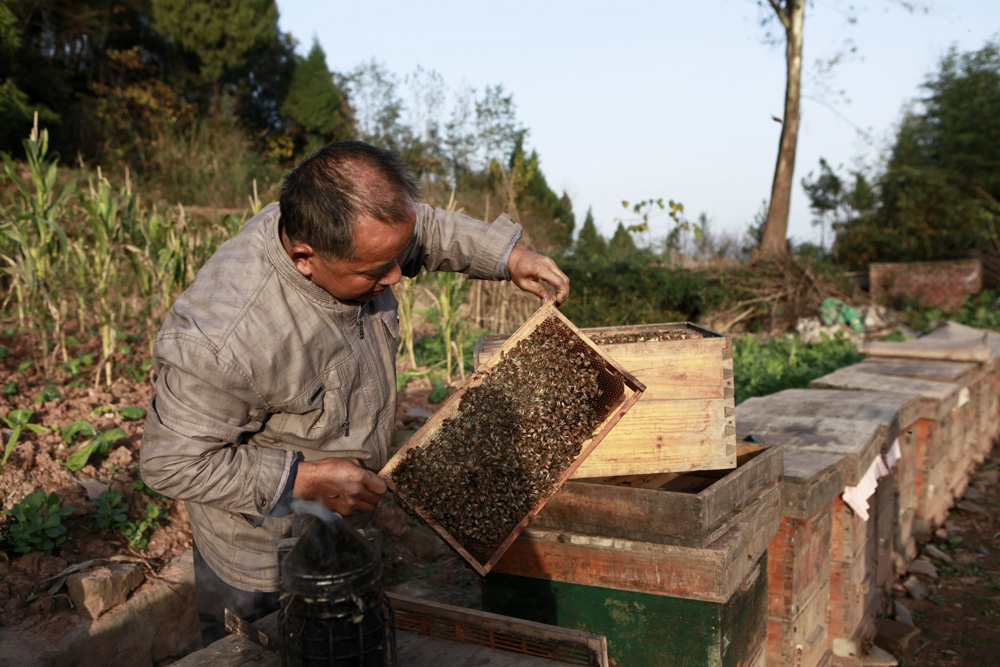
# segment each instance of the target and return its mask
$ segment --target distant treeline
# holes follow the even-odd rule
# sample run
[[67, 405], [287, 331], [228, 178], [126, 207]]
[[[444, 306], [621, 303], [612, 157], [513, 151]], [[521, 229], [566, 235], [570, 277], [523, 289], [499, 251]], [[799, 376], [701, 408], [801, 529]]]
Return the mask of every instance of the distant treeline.
[[483, 217], [516, 208], [533, 244], [547, 250], [565, 249], [572, 238], [574, 219], [570, 200], [548, 188], [536, 153], [525, 149], [528, 131], [517, 119], [513, 97], [501, 85], [451, 90], [436, 72], [420, 69], [401, 78], [373, 60], [346, 72], [330, 72], [323, 49], [315, 42], [305, 58], [296, 54], [294, 37], [279, 30], [275, 0], [0, 0], [0, 150], [23, 160], [22, 144], [36, 114], [65, 162], [86, 167], [100, 166], [114, 179], [126, 172], [165, 203], [228, 207], [243, 205], [255, 179], [271, 195], [281, 175], [310, 151], [332, 141], [357, 137], [402, 153], [422, 178], [428, 198], [444, 206], [456, 191], [452, 205]]

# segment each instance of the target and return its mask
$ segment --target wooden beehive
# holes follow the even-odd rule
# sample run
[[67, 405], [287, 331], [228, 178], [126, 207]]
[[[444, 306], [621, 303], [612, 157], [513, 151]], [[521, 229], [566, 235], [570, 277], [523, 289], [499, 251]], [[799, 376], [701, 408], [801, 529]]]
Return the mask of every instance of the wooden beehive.
[[[482, 575], [488, 572], [521, 531], [637, 401], [646, 387], [578, 330], [550, 301], [543, 306], [496, 351], [379, 472], [402, 505], [422, 518]], [[482, 442], [469, 442], [464, 455], [439, 457], [448, 471], [437, 470], [433, 498], [419, 501], [415, 486], [400, 485], [401, 466], [426, 466], [434, 447], [445, 447], [441, 440], [478, 428], [481, 433], [495, 426], [511, 435], [487, 456]], [[586, 399], [545, 388], [545, 364], [526, 353], [540, 340], [557, 341], [560, 359], [575, 359], [594, 377], [593, 384], [582, 389], [589, 393]], [[459, 533], [455, 526], [466, 518], [448, 519], [443, 517], [462, 517], [471, 509], [467, 501], [473, 497], [482, 508], [502, 508], [526, 497], [531, 506], [511, 520], [508, 516], [497, 526], [487, 519], [491, 539], [476, 543], [467, 531]], [[585, 409], [597, 417], [596, 426], [578, 441], [564, 443], [578, 452], [567, 460], [563, 452], [558, 462], [550, 464], [547, 456], [532, 449], [539, 442], [550, 442], [552, 438], [567, 440], [568, 424], [575, 421]], [[487, 496], [495, 488], [503, 488], [504, 496]], [[549, 422], [538, 422], [543, 412]], [[495, 378], [507, 378], [501, 386]], [[560, 415], [558, 423], [550, 416]]]
[[[733, 421], [734, 402], [732, 349], [730, 338], [690, 323], [669, 323], [582, 329], [584, 333], [647, 387], [637, 405], [601, 443], [573, 474], [574, 478], [601, 477], [734, 468], [736, 464], [736, 442]], [[474, 361], [477, 365], [488, 361], [505, 341], [506, 335], [483, 336], [477, 344]]]

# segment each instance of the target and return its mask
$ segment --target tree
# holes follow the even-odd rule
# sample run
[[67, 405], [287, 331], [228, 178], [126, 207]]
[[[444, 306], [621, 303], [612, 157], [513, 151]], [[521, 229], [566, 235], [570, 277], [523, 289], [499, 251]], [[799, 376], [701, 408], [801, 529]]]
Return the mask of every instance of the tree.
[[185, 51], [197, 57], [200, 83], [213, 85], [211, 109], [217, 112], [220, 93], [220, 84], [227, 70], [242, 66], [250, 53], [261, 46], [275, 40], [279, 32], [277, 28], [278, 12], [274, 0], [243, 0], [237, 3], [226, 0], [151, 0], [152, 15], [155, 29]]
[[[765, 11], [774, 11], [771, 17], [780, 23], [784, 35], [785, 51], [786, 85], [784, 100], [784, 117], [779, 119], [782, 124], [777, 159], [772, 184], [770, 203], [759, 248], [761, 257], [783, 257], [788, 252], [787, 231], [800, 120], [802, 61], [805, 9], [807, 0], [765, 0], [757, 0], [758, 6]], [[917, 6], [907, 0], [898, 0], [900, 5], [912, 12]], [[848, 6], [848, 20], [851, 25], [856, 22], [853, 6]], [[825, 63], [827, 69], [841, 58], [837, 55]]]
[[760, 248], [761, 257], [781, 257], [787, 252], [787, 231], [800, 117], [803, 32], [805, 11], [805, 0], [766, 0], [781, 24], [785, 34], [786, 86], [784, 102], [784, 112], [777, 160], [772, 185], [770, 204], [764, 227]]
[[622, 259], [630, 256], [636, 253], [636, 247], [631, 235], [622, 222], [619, 222], [614, 235], [608, 245], [608, 254], [611, 259]]
[[607, 251], [607, 240], [601, 235], [597, 229], [592, 211], [592, 208], [588, 208], [583, 225], [580, 231], [574, 247], [574, 255], [582, 257], [602, 257], [606, 255]]
[[939, 71], [922, 85], [927, 92], [922, 108], [906, 115], [899, 128], [885, 172], [878, 179], [878, 203], [874, 210], [851, 221], [837, 238], [838, 255], [855, 267], [871, 261], [912, 261], [960, 258], [985, 247], [991, 234], [993, 200], [1000, 199], [1000, 127], [995, 119], [1000, 118], [1000, 43], [993, 42], [976, 52], [959, 54], [953, 49], [941, 62]]
[[313, 140], [323, 144], [352, 136], [354, 131], [354, 121], [346, 96], [334, 82], [332, 73], [327, 68], [326, 55], [318, 41], [314, 40], [312, 48], [304, 59], [300, 58], [292, 74], [287, 94], [280, 110], [302, 128]]

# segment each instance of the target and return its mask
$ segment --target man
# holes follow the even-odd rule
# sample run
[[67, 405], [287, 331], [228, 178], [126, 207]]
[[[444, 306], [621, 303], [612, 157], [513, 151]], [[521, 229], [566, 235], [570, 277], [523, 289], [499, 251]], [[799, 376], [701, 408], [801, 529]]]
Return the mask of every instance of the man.
[[559, 303], [568, 296], [569, 281], [552, 260], [518, 246], [520, 228], [505, 215], [490, 224], [416, 203], [419, 192], [415, 176], [396, 155], [361, 142], [340, 142], [315, 152], [285, 177], [278, 204], [270, 204], [218, 249], [171, 308], [158, 335], [152, 359], [157, 378], [141, 448], [141, 472], [146, 483], [163, 494], [186, 502], [195, 543], [196, 590], [204, 644], [225, 636], [223, 610], [227, 607], [251, 620], [277, 609], [278, 553], [295, 542], [297, 521], [288, 508], [292, 498], [315, 499], [359, 525], [366, 523], [387, 486], [375, 473], [385, 464], [395, 418], [395, 340], [399, 324], [391, 285], [422, 270], [461, 271], [479, 279], [507, 279], [544, 299], [550, 295], [541, 280], [553, 286]]

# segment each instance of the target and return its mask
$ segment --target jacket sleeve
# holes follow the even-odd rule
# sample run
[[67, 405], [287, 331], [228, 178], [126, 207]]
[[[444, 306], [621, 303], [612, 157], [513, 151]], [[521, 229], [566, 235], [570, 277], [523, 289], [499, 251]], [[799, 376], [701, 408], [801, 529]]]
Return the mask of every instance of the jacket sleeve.
[[480, 221], [460, 213], [434, 208], [419, 202], [416, 206], [416, 226], [414, 236], [401, 269], [404, 275], [412, 277], [419, 273], [422, 268], [432, 271], [451, 271], [465, 273], [474, 278], [499, 280], [506, 278], [506, 265], [501, 260], [509, 256], [511, 248], [520, 237], [522, 230], [520, 226], [505, 214], [498, 217], [492, 224]]
[[156, 392], [150, 402], [140, 452], [140, 466], [143, 480], [153, 489], [175, 499], [205, 504], [242, 516], [252, 524], [259, 525], [279, 501], [287, 483], [297, 453], [240, 443], [250, 434], [260, 429], [265, 414], [253, 385], [236, 366], [219, 359], [208, 346], [184, 336], [158, 340], [154, 354], [154, 367], [157, 371]]

